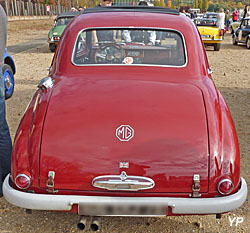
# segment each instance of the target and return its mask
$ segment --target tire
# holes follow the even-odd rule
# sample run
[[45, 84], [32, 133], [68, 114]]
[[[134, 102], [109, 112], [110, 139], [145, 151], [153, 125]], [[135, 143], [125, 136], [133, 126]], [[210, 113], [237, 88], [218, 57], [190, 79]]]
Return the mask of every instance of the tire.
[[14, 81], [14, 77], [13, 72], [10, 66], [6, 64], [4, 64], [2, 71], [3, 72], [3, 76], [5, 91], [5, 98], [6, 100], [10, 98], [13, 95], [14, 91], [14, 85], [15, 85]]
[[239, 43], [236, 41], [236, 37], [237, 36], [233, 35], [233, 40], [232, 38], [233, 42], [233, 45], [237, 45]]
[[250, 38], [248, 38], [246, 42], [246, 46], [249, 50], [250, 48]]
[[56, 48], [56, 45], [54, 43], [50, 43], [49, 46], [49, 50], [50, 48], [51, 52], [55, 52]]
[[214, 51], [219, 51], [221, 46], [221, 44], [220, 43], [216, 43], [215, 45], [214, 43]]

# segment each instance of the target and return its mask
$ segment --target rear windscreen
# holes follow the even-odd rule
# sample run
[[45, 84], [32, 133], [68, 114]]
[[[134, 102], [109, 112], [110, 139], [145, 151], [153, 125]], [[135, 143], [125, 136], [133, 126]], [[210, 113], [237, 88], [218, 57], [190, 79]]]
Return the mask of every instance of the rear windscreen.
[[103, 29], [84, 30], [79, 33], [75, 45], [72, 57], [73, 64], [81, 66], [81, 65], [116, 64], [124, 64], [137, 65], [135, 64], [150, 65], [177, 66], [184, 66], [186, 63], [186, 53], [182, 35], [176, 31], [168, 30], [136, 29], [124, 28], [120, 29], [114, 28], [101, 28]]

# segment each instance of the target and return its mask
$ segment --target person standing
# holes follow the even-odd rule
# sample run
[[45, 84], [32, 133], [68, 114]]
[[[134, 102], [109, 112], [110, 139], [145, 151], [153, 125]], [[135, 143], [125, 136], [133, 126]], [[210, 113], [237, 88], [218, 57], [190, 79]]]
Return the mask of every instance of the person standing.
[[[114, 30], [99, 30], [97, 31], [93, 31], [92, 33], [94, 40], [94, 45], [98, 45], [99, 42], [109, 41], [112, 42], [116, 40], [115, 35], [113, 31]], [[101, 0], [97, 7], [105, 7], [112, 6], [112, 0]]]
[[250, 16], [249, 7], [247, 4], [244, 9], [243, 16], [243, 18], [249, 17]]
[[7, 33], [7, 18], [4, 10], [0, 4], [0, 198], [3, 194], [2, 193], [2, 185], [3, 181], [7, 174], [9, 174], [11, 170], [11, 160], [12, 144], [10, 136], [9, 129], [6, 119], [5, 114], [6, 114], [5, 109], [5, 92], [3, 80], [3, 75], [2, 70], [4, 63], [4, 53], [6, 45]]
[[220, 7], [219, 12], [217, 15], [217, 26], [219, 29], [224, 31], [224, 27], [225, 17], [224, 9], [222, 7], [221, 9]]
[[[151, 30], [123, 30], [122, 35], [126, 43], [127, 42], [140, 42], [144, 43], [148, 45], [155, 45], [156, 39], [156, 32]], [[148, 3], [145, 1], [140, 1], [138, 5], [141, 6], [148, 6]], [[159, 36], [161, 36], [160, 34]]]
[[232, 15], [233, 22], [236, 22], [238, 20], [239, 12], [238, 13], [237, 9], [236, 7]]
[[228, 10], [226, 10], [225, 17], [225, 24], [227, 28], [227, 31], [229, 29], [230, 21], [230, 11]]
[[112, 4], [112, 0], [101, 0], [99, 4], [97, 5], [103, 7], [107, 6], [111, 6]]

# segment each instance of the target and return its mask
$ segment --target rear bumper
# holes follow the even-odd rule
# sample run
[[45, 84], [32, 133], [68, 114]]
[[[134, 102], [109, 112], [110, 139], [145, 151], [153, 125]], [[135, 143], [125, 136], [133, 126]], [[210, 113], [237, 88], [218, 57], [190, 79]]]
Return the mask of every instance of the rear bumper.
[[[245, 181], [242, 177], [239, 191], [229, 196], [213, 198], [180, 198], [158, 197], [121, 197], [87, 196], [48, 194], [37, 194], [21, 192], [12, 188], [9, 184], [9, 174], [5, 179], [3, 186], [3, 193], [6, 200], [12, 204], [23, 208], [41, 210], [57, 210], [70, 211], [75, 203], [80, 206], [79, 210], [84, 208], [88, 209], [90, 205], [98, 207], [114, 207], [123, 205], [124, 206], [139, 206], [150, 207], [154, 206], [163, 207], [172, 207], [172, 214], [212, 214], [228, 212], [241, 206], [245, 202], [247, 195], [247, 186]], [[99, 214], [102, 215], [110, 215], [108, 214]]]
[[59, 42], [59, 40], [53, 40], [55, 41], [48, 40], [47, 42], [50, 44], [56, 44], [56, 46]]
[[202, 39], [203, 43], [221, 43], [222, 41], [222, 39], [206, 39], [208, 38], [204, 39], [206, 38]]

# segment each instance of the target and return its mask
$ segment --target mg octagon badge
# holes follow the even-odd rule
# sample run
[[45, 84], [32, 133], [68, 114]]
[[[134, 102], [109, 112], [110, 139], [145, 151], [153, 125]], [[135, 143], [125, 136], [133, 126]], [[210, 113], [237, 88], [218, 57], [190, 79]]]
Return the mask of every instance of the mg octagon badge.
[[116, 130], [116, 137], [121, 141], [128, 141], [134, 137], [134, 130], [131, 126], [127, 125], [123, 125], [119, 126]]

